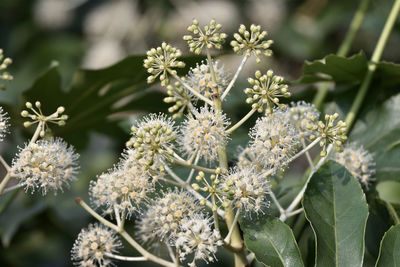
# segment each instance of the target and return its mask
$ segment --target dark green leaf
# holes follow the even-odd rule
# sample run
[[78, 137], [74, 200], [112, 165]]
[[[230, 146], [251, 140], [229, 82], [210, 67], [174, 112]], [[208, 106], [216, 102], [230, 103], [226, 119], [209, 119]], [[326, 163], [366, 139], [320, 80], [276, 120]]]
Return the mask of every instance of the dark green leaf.
[[385, 102], [377, 111], [375, 110], [370, 112], [363, 118], [357, 121], [350, 137], [350, 140], [358, 143], [364, 146], [369, 152], [374, 153], [376, 164], [376, 179], [380, 181], [385, 180], [395, 180], [400, 182], [400, 98], [400, 93]]
[[310, 181], [304, 196], [303, 204], [307, 218], [310, 222], [316, 237], [316, 266], [362, 266], [364, 251], [364, 236], [368, 212], [365, 196], [358, 181], [349, 173], [345, 167], [333, 161], [328, 161], [314, 174]]
[[400, 225], [395, 225], [390, 228], [385, 234], [381, 242], [380, 250], [378, 259], [376, 263], [377, 267], [400, 266]]
[[284, 223], [277, 218], [269, 215], [256, 218], [245, 217], [240, 220], [240, 226], [244, 233], [244, 239], [246, 247], [255, 254], [257, 260], [267, 265], [276, 267], [283, 266], [287, 267], [304, 266], [299, 249], [292, 231], [289, 226]]

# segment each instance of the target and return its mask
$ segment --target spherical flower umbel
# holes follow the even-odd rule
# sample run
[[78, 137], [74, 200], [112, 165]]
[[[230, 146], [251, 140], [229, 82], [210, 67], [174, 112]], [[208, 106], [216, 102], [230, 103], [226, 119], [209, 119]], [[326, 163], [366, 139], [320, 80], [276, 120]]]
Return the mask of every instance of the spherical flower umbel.
[[[9, 73], [5, 71], [7, 68], [12, 62], [13, 61], [9, 58], [4, 58], [3, 51], [4, 50], [0, 49], [0, 80], [9, 81], [13, 79], [13, 76]], [[0, 85], [0, 89], [5, 89], [5, 85], [1, 84]]]
[[338, 153], [338, 152], [333, 155], [333, 159], [347, 168], [350, 172], [364, 187], [368, 189], [370, 183], [374, 180], [373, 176], [375, 173], [375, 164], [374, 159], [372, 154], [371, 154], [361, 146], [354, 143], [350, 143], [344, 147], [342, 152]]
[[199, 153], [200, 157], [208, 161], [212, 161], [216, 159], [218, 155], [218, 149], [225, 146], [227, 142], [227, 136], [226, 129], [229, 124], [224, 113], [216, 111], [212, 108], [207, 107], [203, 107], [199, 110], [193, 110], [193, 116], [188, 116], [181, 129], [181, 134], [183, 136], [179, 139], [184, 149], [188, 154], [192, 155], [195, 153]]
[[326, 156], [327, 152], [327, 144], [331, 144], [335, 145], [337, 151], [340, 152], [343, 144], [347, 139], [346, 132], [347, 128], [346, 123], [340, 120], [334, 126], [334, 121], [340, 116], [336, 113], [332, 115], [325, 114], [325, 123], [319, 120], [318, 124], [314, 125], [312, 129], [317, 132], [316, 135], [311, 135], [309, 139], [315, 139], [319, 137], [321, 138], [320, 145], [323, 149], [320, 154], [322, 156]]
[[177, 135], [174, 126], [174, 121], [162, 114], [150, 114], [150, 115], [141, 120], [131, 127], [132, 136], [127, 143], [127, 147], [133, 147], [137, 152], [136, 156], [141, 159], [143, 159], [147, 168], [164, 170], [164, 163], [165, 155], [172, 153], [172, 142], [176, 139]]
[[63, 191], [63, 186], [69, 186], [69, 182], [75, 180], [78, 169], [78, 164], [77, 160], [79, 156], [74, 150], [72, 146], [70, 146], [60, 138], [52, 139], [46, 140], [42, 139], [34, 143], [26, 144], [24, 148], [21, 148], [17, 156], [13, 160], [11, 170], [12, 176], [17, 177], [27, 190], [35, 191], [35, 189], [41, 189], [43, 196], [50, 190], [54, 191], [55, 194], [59, 190]]
[[217, 24], [215, 20], [210, 21], [209, 25], [204, 26], [203, 30], [199, 27], [199, 23], [195, 18], [192, 25], [188, 27], [188, 31], [194, 35], [186, 35], [182, 38], [187, 41], [191, 52], [193, 52], [197, 54], [201, 53], [203, 48], [206, 47], [208, 50], [214, 47], [217, 49], [221, 49], [227, 35], [219, 32], [223, 26], [221, 24]]
[[294, 126], [288, 118], [285, 111], [275, 110], [273, 113], [258, 119], [255, 126], [250, 130], [250, 137], [253, 139], [250, 146], [251, 149], [255, 149], [264, 162], [265, 166], [269, 166], [276, 169], [282, 168], [286, 164], [288, 160], [295, 152], [300, 141], [299, 136]]
[[[239, 156], [238, 154], [238, 159], [237, 166], [240, 168], [251, 168], [258, 172], [264, 172], [267, 170], [271, 169], [271, 166], [268, 166], [268, 162], [264, 160], [262, 156], [262, 152], [257, 149], [257, 147], [252, 146], [248, 146], [245, 148], [240, 148], [241, 150]], [[261, 150], [263, 149], [262, 147]]]
[[111, 260], [107, 256], [107, 254], [116, 254], [122, 246], [121, 241], [116, 237], [116, 233], [112, 230], [105, 227], [105, 226], [97, 224], [90, 224], [87, 229], [82, 229], [77, 238], [75, 242], [71, 251], [71, 257], [74, 263], [74, 265], [84, 267], [93, 266], [97, 266], [104, 267], [113, 265]]
[[290, 107], [287, 113], [291, 121], [296, 128], [301, 138], [307, 138], [316, 133], [312, 130], [316, 124], [320, 114], [318, 110], [316, 109], [314, 105], [307, 103], [303, 101], [300, 101], [296, 103], [292, 102]]
[[215, 257], [218, 247], [223, 245], [219, 231], [212, 229], [211, 224], [211, 218], [207, 218], [202, 214], [196, 214], [189, 218], [183, 219], [180, 224], [181, 226], [181, 230], [178, 234], [174, 244], [179, 252], [179, 256], [181, 260], [185, 260], [189, 254], [194, 253], [193, 261], [188, 265], [193, 267], [196, 266], [195, 263], [196, 260], [203, 260], [208, 263], [214, 261]]
[[240, 168], [236, 167], [230, 171], [221, 184], [221, 189], [225, 194], [225, 198], [227, 202], [232, 202], [235, 207], [239, 209], [242, 209], [247, 212], [262, 212], [262, 206], [268, 206], [269, 204], [265, 200], [268, 193], [270, 189], [269, 180], [263, 174], [258, 172], [254, 170], [250, 167], [246, 167]]
[[169, 84], [168, 74], [176, 75], [176, 71], [172, 68], [182, 68], [185, 66], [184, 62], [177, 60], [181, 55], [181, 51], [178, 49], [166, 43], [162, 43], [161, 47], [153, 48], [147, 52], [147, 57], [144, 61], [144, 66], [151, 75], [147, 79], [147, 83], [152, 83], [158, 76], [163, 87]]
[[236, 40], [231, 41], [231, 45], [234, 51], [239, 55], [245, 54], [248, 58], [252, 52], [256, 57], [257, 64], [260, 60], [259, 55], [263, 54], [266, 56], [270, 56], [273, 52], [268, 48], [273, 44], [273, 40], [264, 40], [267, 36], [267, 31], [261, 31], [261, 26], [252, 24], [250, 27], [250, 32], [246, 29], [245, 25], [241, 24], [239, 28], [238, 33], [233, 34]]
[[252, 108], [262, 112], [266, 105], [266, 112], [271, 113], [274, 107], [278, 107], [282, 109], [286, 109], [286, 105], [280, 103], [279, 97], [290, 97], [290, 93], [288, 91], [288, 86], [283, 83], [283, 77], [274, 75], [272, 70], [268, 70], [266, 74], [262, 74], [259, 70], [255, 72], [255, 79], [251, 78], [248, 79], [249, 84], [253, 87], [247, 88], [243, 91], [249, 96], [246, 100], [247, 104], [252, 104]]
[[9, 125], [8, 123], [9, 119], [6, 112], [4, 112], [2, 107], [0, 107], [0, 142], [4, 140], [5, 135], [8, 133], [8, 129]]
[[207, 98], [212, 98], [213, 90], [215, 88], [219, 89], [218, 90], [219, 95], [223, 89], [228, 85], [230, 75], [225, 71], [224, 66], [218, 66], [220, 62], [216, 61], [214, 63], [214, 70], [216, 78], [216, 85], [213, 81], [209, 63], [208, 61], [199, 65], [197, 63], [196, 68], [191, 68], [187, 76], [187, 81], [190, 86], [195, 90]]
[[115, 167], [107, 172], [100, 175], [96, 181], [92, 181], [89, 191], [93, 204], [97, 207], [105, 208], [104, 213], [113, 213], [115, 207], [119, 213], [125, 214], [129, 216], [140, 209], [139, 205], [148, 199], [148, 194], [154, 190], [156, 179], [150, 176], [149, 172], [144, 169], [142, 165], [138, 163], [135, 155], [136, 151], [134, 150], [128, 150], [124, 156], [125, 158]]
[[180, 224], [183, 219], [192, 217], [194, 214], [199, 213], [201, 207], [188, 192], [175, 189], [174, 191], [169, 190], [159, 197], [152, 200], [138, 222], [138, 235], [144, 242], [157, 241], [169, 241], [177, 237], [177, 233], [181, 231]]

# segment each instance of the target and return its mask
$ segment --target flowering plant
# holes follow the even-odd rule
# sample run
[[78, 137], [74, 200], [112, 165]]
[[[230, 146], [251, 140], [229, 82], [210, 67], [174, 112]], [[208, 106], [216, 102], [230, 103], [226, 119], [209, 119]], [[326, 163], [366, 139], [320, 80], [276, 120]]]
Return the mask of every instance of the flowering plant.
[[[293, 84], [286, 81], [273, 70], [257, 71], [247, 79], [247, 86], [243, 91], [248, 112], [235, 122], [226, 111], [231, 93], [251, 58], [260, 64], [262, 57], [272, 57], [273, 41], [268, 39], [268, 34], [257, 25], [240, 25], [230, 44], [233, 50], [242, 59], [234, 72], [213, 56], [229, 39], [222, 26], [214, 20], [203, 26], [195, 19], [187, 29], [190, 34], [183, 37], [192, 53], [206, 56], [183, 75], [180, 70], [187, 65], [180, 49], [164, 42], [158, 47], [150, 49], [142, 60], [147, 77], [140, 77], [149, 84], [159, 82], [166, 94], [163, 101], [169, 105], [167, 114], [155, 112], [134, 121], [119, 160], [115, 165], [91, 180], [88, 191], [89, 202], [80, 197], [75, 200], [96, 222], [81, 230], [72, 246], [71, 257], [76, 266], [111, 266], [119, 261], [135, 262], [148, 261], [164, 266], [196, 266], [218, 261], [219, 251], [224, 249], [233, 255], [235, 267], [249, 266], [256, 260], [270, 266], [305, 266], [297, 239], [303, 230], [307, 219], [314, 234], [316, 266], [334, 265], [353, 266], [362, 265], [365, 251], [364, 240], [368, 214], [366, 195], [375, 190], [375, 182], [379, 179], [381, 163], [375, 159], [381, 157], [368, 150], [367, 143], [360, 136], [364, 126], [358, 126], [348, 138], [375, 71], [380, 67], [379, 62], [387, 37], [395, 21], [390, 16], [355, 99], [346, 115], [341, 112], [325, 113], [320, 107], [328, 91], [327, 83], [323, 84], [313, 103], [291, 100]], [[50, 124], [62, 127], [70, 123], [79, 130], [78, 123], [65, 114], [65, 105], [57, 107], [50, 115], [45, 115], [40, 101], [26, 103], [19, 115], [28, 120], [23, 123], [24, 128], [35, 126], [32, 136], [19, 150], [10, 165], [0, 156], [6, 173], [0, 184], [0, 195], [23, 188], [25, 192], [60, 193], [76, 179], [79, 170], [78, 155], [73, 147], [56, 135]], [[299, 187], [284, 187], [284, 175], [293, 169], [294, 163], [302, 158], [309, 166]], [[381, 266], [396, 252], [394, 248], [382, 250], [400, 234], [399, 227], [392, 227], [383, 238], [377, 264]], [[236, 138], [235, 134], [253, 119], [256, 123], [249, 129], [246, 146], [236, 148], [237, 153], [229, 153], [228, 147]], [[0, 141], [5, 139], [10, 127], [8, 114], [0, 107]], [[399, 223], [397, 212], [390, 203], [385, 202], [395, 224]], [[4, 71], [11, 63], [10, 58], [3, 59], [0, 52], [0, 71]], [[122, 255], [124, 245], [132, 247], [136, 253]], [[400, 1], [396, 1], [391, 14], [399, 14]], [[9, 81], [13, 77], [7, 72], [2, 72], [0, 78]], [[398, 140], [385, 147], [389, 151], [398, 145]], [[313, 72], [315, 82], [322, 78]], [[85, 116], [90, 108], [76, 116]], [[113, 92], [115, 84], [105, 89]], [[399, 103], [397, 95], [392, 102]]]

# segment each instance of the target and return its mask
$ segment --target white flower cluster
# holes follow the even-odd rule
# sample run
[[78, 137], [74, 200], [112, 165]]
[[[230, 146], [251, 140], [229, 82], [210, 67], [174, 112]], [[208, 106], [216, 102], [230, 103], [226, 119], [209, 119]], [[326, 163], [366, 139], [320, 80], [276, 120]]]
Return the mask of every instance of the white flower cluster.
[[77, 159], [80, 156], [73, 151], [75, 150], [60, 138], [51, 139], [47, 140], [43, 139], [39, 140], [35, 143], [26, 144], [24, 148], [21, 148], [17, 156], [13, 160], [11, 170], [11, 174], [20, 180], [20, 183], [24, 184], [26, 190], [30, 190], [41, 189], [43, 195], [47, 194], [48, 190], [53, 190], [56, 194], [58, 190], [63, 190], [62, 186], [69, 186], [69, 182], [76, 179], [78, 167]]
[[2, 107], [0, 107], [0, 142], [4, 140], [5, 135], [8, 133], [8, 129], [9, 125], [8, 123], [9, 119], [6, 112], [4, 112]]
[[74, 244], [71, 252], [74, 265], [83, 267], [96, 266], [104, 267], [113, 265], [111, 260], [107, 257], [106, 253], [117, 253], [122, 246], [122, 244], [116, 236], [114, 231], [107, 228], [101, 225], [97, 224], [90, 224], [87, 229], [82, 229], [77, 238]]
[[223, 242], [221, 238], [220, 232], [212, 229], [211, 224], [211, 218], [207, 218], [201, 214], [196, 214], [190, 218], [186, 218], [181, 221], [181, 231], [179, 232], [175, 241], [175, 245], [179, 252], [179, 256], [181, 260], [185, 260], [188, 254], [194, 253], [193, 261], [189, 263], [189, 266], [195, 267], [195, 260], [201, 259], [208, 263], [209, 262], [213, 262], [215, 258], [215, 253], [217, 252], [218, 246], [222, 246]]
[[228, 137], [226, 130], [229, 124], [225, 114], [208, 107], [201, 107], [200, 110], [193, 110], [193, 116], [188, 116], [187, 120], [183, 124], [181, 131], [182, 138], [179, 140], [184, 150], [190, 155], [197, 153], [207, 161], [215, 161], [218, 155], [218, 150], [226, 145]]
[[296, 129], [287, 116], [285, 111], [275, 110], [273, 113], [258, 119], [255, 126], [251, 129], [250, 134], [252, 141], [250, 148], [254, 150], [266, 167], [270, 167], [275, 169], [279, 169], [285, 166], [287, 161], [296, 151], [299, 141], [299, 135]]
[[314, 105], [301, 101], [296, 103], [292, 102], [287, 113], [292, 123], [296, 128], [301, 138], [309, 139], [311, 135], [316, 135], [316, 131], [313, 131], [320, 115], [320, 112], [316, 109]]
[[268, 203], [265, 199], [270, 189], [269, 180], [263, 175], [250, 167], [236, 167], [231, 170], [227, 176], [222, 179], [221, 190], [224, 194], [225, 201], [233, 203], [236, 208], [241, 209], [247, 212], [263, 212], [261, 207], [265, 206], [268, 207]]
[[172, 154], [172, 142], [176, 139], [177, 135], [174, 126], [174, 121], [164, 115], [151, 114], [131, 127], [132, 136], [131, 139], [127, 142], [127, 146], [135, 148], [137, 159], [144, 163], [145, 167], [155, 172], [164, 170], [164, 166], [165, 154]]
[[101, 207], [105, 208], [105, 213], [112, 213], [115, 207], [120, 213], [130, 216], [140, 208], [139, 205], [148, 198], [148, 194], [154, 190], [156, 178], [150, 176], [149, 171], [145, 170], [142, 165], [138, 164], [137, 154], [137, 150], [128, 149], [125, 153], [123, 158], [117, 166], [107, 172], [100, 175], [96, 181], [91, 181], [89, 192], [92, 202], [97, 208]]
[[228, 85], [230, 76], [228, 72], [224, 68], [224, 66], [218, 66], [220, 62], [215, 61], [213, 66], [216, 78], [216, 84], [214, 84], [210, 67], [209, 63], [207, 60], [206, 63], [202, 63], [201, 65], [197, 64], [195, 68], [191, 68], [186, 78], [189, 85], [195, 90], [206, 97], [212, 99], [213, 88], [218, 88], [220, 94], [222, 89]]
[[354, 143], [350, 143], [344, 147], [342, 152], [338, 152], [334, 154], [333, 159], [342, 165], [346, 167], [353, 176], [367, 189], [372, 181], [374, 180], [373, 176], [375, 173], [375, 164], [373, 155], [371, 154], [361, 146]]

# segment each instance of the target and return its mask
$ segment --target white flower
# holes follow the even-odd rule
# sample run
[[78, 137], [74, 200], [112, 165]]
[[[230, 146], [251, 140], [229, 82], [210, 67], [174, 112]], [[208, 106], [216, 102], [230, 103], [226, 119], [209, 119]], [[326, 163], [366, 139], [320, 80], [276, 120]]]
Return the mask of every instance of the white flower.
[[4, 140], [5, 135], [8, 133], [8, 129], [9, 125], [8, 123], [9, 119], [6, 112], [4, 112], [2, 107], [0, 107], [0, 142]]
[[127, 146], [132, 146], [137, 152], [136, 156], [144, 163], [146, 167], [155, 171], [158, 169], [162, 171], [164, 170], [164, 163], [165, 155], [172, 153], [172, 144], [177, 136], [174, 126], [174, 121], [162, 114], [159, 115], [151, 114], [131, 127], [132, 135], [131, 139], [127, 142]]
[[314, 105], [307, 103], [303, 101], [300, 101], [296, 103], [292, 102], [288, 112], [286, 113], [289, 117], [291, 122], [296, 128], [301, 138], [309, 138], [312, 134], [316, 133], [312, 130], [317, 123], [320, 113], [315, 107]]
[[361, 146], [354, 143], [351, 143], [346, 145], [340, 153], [336, 152], [333, 157], [334, 160], [347, 168], [352, 175], [366, 188], [368, 189], [369, 184], [374, 180], [373, 176], [375, 173], [375, 164], [374, 159], [372, 154], [371, 154]]
[[17, 177], [25, 186], [26, 190], [32, 190], [32, 192], [37, 188], [41, 189], [43, 196], [47, 193], [48, 190], [53, 190], [56, 194], [57, 190], [61, 190], [64, 185], [68, 186], [70, 181], [75, 180], [78, 168], [77, 160], [79, 155], [75, 153], [73, 147], [69, 146], [61, 138], [51, 139], [47, 140], [40, 140], [35, 143], [28, 144], [20, 150], [17, 156], [13, 159], [12, 168], [11, 166], [12, 175]]
[[250, 148], [257, 151], [264, 162], [265, 166], [270, 166], [276, 169], [282, 168], [286, 163], [290, 156], [294, 154], [299, 143], [299, 136], [297, 133], [296, 129], [289, 120], [283, 111], [276, 110], [271, 114], [258, 119], [254, 128], [250, 132], [250, 137], [253, 139]]
[[158, 177], [156, 176], [152, 177], [149, 171], [144, 168], [137, 156], [137, 150], [129, 149], [123, 154], [123, 158], [117, 166], [107, 172], [100, 175], [96, 181], [92, 181], [89, 190], [93, 204], [98, 207], [105, 207], [105, 213], [112, 213], [115, 206], [120, 213], [126, 212], [127, 217], [138, 210], [141, 203], [147, 200], [149, 193], [154, 191], [154, 187]]
[[113, 265], [111, 261], [104, 253], [111, 253], [115, 254], [122, 246], [122, 244], [116, 236], [114, 231], [103, 226], [98, 224], [90, 224], [87, 229], [82, 229], [77, 238], [75, 242], [71, 251], [71, 257], [74, 262], [74, 265], [83, 267], [94, 266], [99, 266], [103, 267]]
[[203, 107], [198, 111], [193, 109], [193, 116], [188, 116], [181, 129], [181, 137], [179, 140], [183, 148], [188, 154], [192, 155], [195, 153], [200, 153], [200, 156], [207, 161], [212, 161], [216, 159], [218, 155], [218, 150], [226, 145], [228, 137], [226, 131], [226, 129], [229, 124], [226, 118], [225, 114], [208, 107]]
[[200, 211], [201, 207], [193, 198], [188, 192], [175, 189], [174, 191], [168, 190], [167, 192], [163, 192], [162, 196], [152, 200], [138, 222], [138, 234], [143, 242], [168, 241], [177, 237], [177, 233], [180, 232], [180, 224], [183, 219], [191, 217]]
[[270, 189], [269, 179], [250, 167], [246, 167], [240, 168], [236, 167], [230, 171], [226, 177], [222, 180], [221, 187], [221, 191], [224, 192], [224, 197], [227, 202], [232, 202], [236, 208], [241, 209], [247, 212], [262, 212], [262, 206], [269, 206], [269, 202], [264, 201]]
[[202, 63], [201, 65], [197, 64], [195, 68], [191, 68], [186, 78], [188, 84], [195, 90], [206, 97], [212, 99], [213, 88], [217, 87], [220, 93], [228, 84], [230, 75], [224, 70], [224, 66], [218, 67], [219, 62], [217, 61], [214, 62], [214, 69], [216, 77], [216, 85], [212, 80], [212, 76], [209, 63], [207, 60], [206, 63]]
[[261, 151], [255, 147], [252, 147], [248, 146], [245, 148], [240, 148], [240, 153], [238, 157], [237, 167], [242, 168], [252, 168], [256, 171], [261, 173], [271, 168], [263, 158], [261, 155], [262, 155]]
[[196, 214], [190, 218], [186, 218], [181, 221], [180, 226], [181, 230], [178, 234], [174, 244], [178, 250], [180, 259], [183, 260], [190, 254], [194, 253], [193, 261], [188, 266], [195, 266], [195, 260], [201, 259], [207, 262], [213, 262], [215, 258], [215, 254], [217, 251], [218, 247], [223, 245], [219, 231], [211, 229], [211, 218], [207, 218], [202, 214]]

